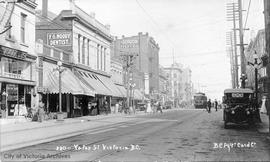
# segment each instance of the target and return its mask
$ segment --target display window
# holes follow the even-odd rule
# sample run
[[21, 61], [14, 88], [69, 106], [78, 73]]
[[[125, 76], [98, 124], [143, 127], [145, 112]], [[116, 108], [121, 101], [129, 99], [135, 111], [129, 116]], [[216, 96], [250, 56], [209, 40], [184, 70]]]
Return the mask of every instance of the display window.
[[19, 79], [30, 80], [31, 76], [31, 63], [29, 62], [19, 60], [3, 57], [2, 56], [0, 63], [0, 76], [2, 76], [6, 77]]
[[27, 112], [27, 108], [30, 108], [31, 106], [31, 88], [33, 87], [26, 85], [15, 84], [9, 83], [1, 83], [1, 106], [1, 110], [5, 111], [8, 116], [22, 116], [26, 114]]

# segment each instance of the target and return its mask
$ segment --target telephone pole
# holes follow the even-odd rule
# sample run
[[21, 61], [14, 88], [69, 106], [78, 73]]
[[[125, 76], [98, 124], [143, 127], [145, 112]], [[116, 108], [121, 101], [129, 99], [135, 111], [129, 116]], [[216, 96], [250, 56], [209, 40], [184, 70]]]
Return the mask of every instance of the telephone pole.
[[231, 45], [233, 53], [232, 55], [233, 59], [234, 68], [234, 84], [233, 88], [238, 88], [239, 86], [239, 79], [238, 81], [239, 76], [238, 72], [239, 70], [238, 65], [239, 67], [238, 62], [237, 45], [237, 44], [236, 21], [239, 20], [239, 15], [237, 14], [238, 9], [238, 5], [235, 3], [228, 3], [227, 6], [227, 21], [232, 21], [233, 23], [233, 39], [229, 40], [233, 43]]
[[[270, 1], [268, 0], [264, 0], [264, 10], [265, 26], [265, 32], [266, 48], [266, 52], [268, 57], [266, 58], [268, 59], [267, 62], [267, 91], [268, 95], [267, 99], [268, 103], [266, 106], [267, 106], [267, 109], [269, 120], [270, 123]], [[270, 132], [270, 125], [269, 127], [269, 134]]]
[[245, 88], [246, 72], [246, 64], [244, 52], [244, 47], [243, 36], [244, 38], [243, 32], [244, 28], [243, 30], [242, 14], [242, 0], [238, 0], [238, 4], [239, 20], [239, 31], [240, 43], [240, 47], [241, 69], [241, 88]]
[[135, 58], [135, 56], [138, 56], [138, 54], [125, 52], [126, 53], [124, 53], [120, 55], [124, 61], [125, 73], [126, 74], [125, 81], [125, 86], [127, 91], [126, 94], [126, 103], [128, 110], [130, 106], [131, 101], [130, 103], [130, 100], [131, 95], [130, 91], [131, 81], [130, 83], [131, 75], [131, 67], [133, 64], [133, 62]]
[[233, 55], [234, 57], [233, 43], [232, 36], [232, 32], [228, 32], [226, 36], [227, 42], [227, 46], [229, 46], [227, 50], [228, 54], [230, 58], [231, 72], [231, 76], [232, 88], [236, 88], [236, 84], [235, 86], [236, 81], [235, 78], [236, 80], [235, 71], [235, 64], [234, 59]]

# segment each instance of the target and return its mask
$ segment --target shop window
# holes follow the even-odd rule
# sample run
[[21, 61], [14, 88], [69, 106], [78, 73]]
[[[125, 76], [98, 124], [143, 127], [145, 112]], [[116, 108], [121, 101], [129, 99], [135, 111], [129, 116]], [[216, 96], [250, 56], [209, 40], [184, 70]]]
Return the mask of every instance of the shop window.
[[4, 58], [4, 56], [1, 60], [1, 62], [0, 67], [2, 72], [0, 73], [2, 76], [19, 79], [23, 79], [30, 80], [31, 72], [31, 63], [23, 61], [15, 60], [16, 59]]

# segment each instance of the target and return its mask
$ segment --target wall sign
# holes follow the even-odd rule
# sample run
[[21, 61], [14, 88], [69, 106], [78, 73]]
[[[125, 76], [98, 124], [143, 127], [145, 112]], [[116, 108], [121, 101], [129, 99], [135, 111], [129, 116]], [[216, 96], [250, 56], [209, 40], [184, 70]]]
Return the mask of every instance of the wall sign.
[[71, 36], [71, 32], [58, 32], [54, 33], [47, 33], [47, 44], [51, 46], [69, 46], [71, 45], [71, 41], [72, 37]]
[[26, 54], [28, 53], [21, 51], [11, 48], [3, 46], [0, 45], [0, 55], [4, 55], [10, 57], [18, 59], [22, 59], [25, 60], [26, 58]]
[[121, 41], [120, 44], [120, 48], [133, 48], [138, 47], [138, 40], [136, 39], [125, 39]]

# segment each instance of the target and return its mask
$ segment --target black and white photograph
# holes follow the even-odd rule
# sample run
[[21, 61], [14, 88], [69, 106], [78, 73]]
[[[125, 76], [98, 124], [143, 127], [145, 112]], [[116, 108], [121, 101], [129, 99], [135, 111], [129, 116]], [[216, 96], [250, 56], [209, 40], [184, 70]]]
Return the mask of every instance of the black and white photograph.
[[0, 0], [0, 162], [174, 162], [265, 161], [270, 161], [270, 0]]

